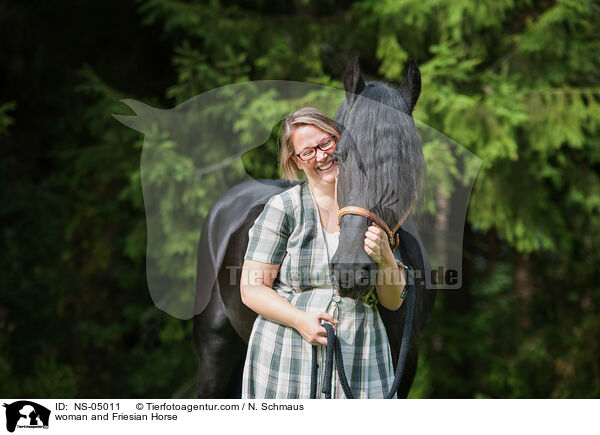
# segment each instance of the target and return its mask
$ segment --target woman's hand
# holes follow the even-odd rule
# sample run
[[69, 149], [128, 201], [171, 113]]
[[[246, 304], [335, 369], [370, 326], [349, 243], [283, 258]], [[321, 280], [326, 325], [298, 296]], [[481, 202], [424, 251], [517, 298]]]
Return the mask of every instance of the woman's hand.
[[321, 321], [324, 320], [330, 322], [335, 327], [336, 320], [330, 315], [323, 312], [319, 313], [313, 312], [302, 312], [297, 319], [294, 326], [306, 341], [312, 345], [319, 345], [317, 344], [327, 345], [327, 330], [321, 325]]
[[378, 266], [385, 265], [394, 264], [395, 260], [390, 246], [388, 237], [385, 231], [375, 224], [371, 224], [368, 228], [365, 234], [364, 247], [365, 252], [376, 262]]
[[[397, 310], [401, 305], [403, 300], [401, 296], [406, 280], [404, 272], [400, 270], [397, 265], [389, 243], [387, 234], [378, 225], [372, 224], [365, 234], [364, 248], [366, 253], [378, 264], [378, 274], [376, 288], [377, 295], [379, 303], [386, 308], [393, 311]], [[383, 273], [381, 282], [379, 273]]]

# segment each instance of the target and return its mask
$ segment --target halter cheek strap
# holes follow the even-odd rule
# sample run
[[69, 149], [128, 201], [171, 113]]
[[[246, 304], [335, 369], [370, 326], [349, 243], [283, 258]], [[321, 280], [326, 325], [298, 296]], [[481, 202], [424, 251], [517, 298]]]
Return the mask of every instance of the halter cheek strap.
[[355, 206], [347, 206], [340, 209], [337, 218], [337, 224], [340, 225], [340, 219], [343, 215], [350, 214], [359, 215], [365, 217], [379, 226], [386, 232], [392, 252], [399, 246], [399, 235], [396, 233], [411, 211], [415, 201], [414, 198], [408, 211], [405, 214], [391, 230], [383, 220], [373, 213], [361, 207]]
[[394, 238], [395, 233], [400, 226], [399, 224], [395, 226], [393, 231], [375, 214], [363, 208], [355, 206], [348, 206], [343, 208], [339, 211], [337, 219], [338, 225], [340, 224], [340, 219], [343, 215], [350, 214], [358, 215], [363, 216], [375, 223], [379, 226], [386, 232], [392, 251], [395, 250], [399, 243], [399, 236], [396, 234]]

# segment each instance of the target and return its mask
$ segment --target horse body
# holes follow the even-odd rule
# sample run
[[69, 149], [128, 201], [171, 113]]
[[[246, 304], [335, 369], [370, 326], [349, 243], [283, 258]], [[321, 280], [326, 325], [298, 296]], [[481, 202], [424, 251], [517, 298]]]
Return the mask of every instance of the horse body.
[[[198, 370], [198, 398], [239, 398], [241, 394], [241, 383], [242, 367], [251, 330], [257, 314], [242, 303], [239, 286], [244, 255], [248, 242], [248, 232], [270, 197], [294, 185], [282, 180], [251, 180], [231, 188], [213, 207], [205, 220], [199, 245], [196, 307], [205, 299], [207, 289], [210, 293], [210, 300], [200, 314], [194, 317], [194, 338], [199, 363]], [[218, 272], [213, 280], [213, 271]]]
[[[410, 115], [420, 92], [420, 77], [415, 63], [411, 64], [407, 78], [398, 90], [380, 89], [387, 86], [377, 82], [364, 83], [357, 60], [349, 64], [345, 77], [346, 99], [335, 118], [344, 128], [335, 156], [340, 165], [337, 195], [340, 206], [355, 205], [368, 209], [390, 224], [407, 211], [418, 192], [421, 175], [422, 156], [419, 139]], [[248, 231], [270, 197], [294, 185], [284, 181], [251, 180], [231, 189], [213, 208], [205, 221], [199, 247], [199, 259], [197, 279], [197, 296], [204, 296], [210, 290], [210, 302], [194, 319], [194, 335], [199, 364], [198, 371], [198, 397], [209, 398], [240, 397], [242, 370], [251, 329], [257, 315], [242, 303], [239, 288], [241, 267], [248, 240]], [[335, 273], [345, 268], [355, 271], [357, 275], [369, 275], [376, 266], [362, 247], [368, 221], [361, 216], [345, 215], [342, 221], [339, 247], [332, 259], [332, 269]], [[406, 397], [413, 382], [417, 366], [419, 336], [433, 307], [434, 292], [426, 289], [423, 279], [416, 283], [416, 306], [408, 357], [402, 381], [398, 390], [398, 397]], [[378, 306], [390, 343], [394, 364], [398, 363], [406, 310], [404, 304], [399, 310], [391, 311]], [[426, 259], [418, 240], [401, 227], [398, 231], [402, 258], [424, 277]], [[357, 298], [363, 296], [372, 284], [344, 281], [338, 272], [337, 279], [340, 295]], [[369, 119], [373, 108], [370, 102], [379, 104], [378, 110], [389, 110], [390, 119]], [[387, 172], [380, 167], [382, 156], [391, 166]], [[364, 128], [366, 122], [377, 126], [375, 132]], [[368, 152], [374, 152], [375, 160], [366, 158]], [[218, 271], [216, 279], [212, 280], [211, 270]], [[374, 174], [388, 176], [386, 180], [379, 179]], [[389, 140], [381, 143], [371, 137]], [[391, 153], [396, 155], [382, 155], [380, 151]], [[360, 189], [373, 186], [369, 192]], [[371, 139], [364, 139], [364, 134], [370, 135]]]

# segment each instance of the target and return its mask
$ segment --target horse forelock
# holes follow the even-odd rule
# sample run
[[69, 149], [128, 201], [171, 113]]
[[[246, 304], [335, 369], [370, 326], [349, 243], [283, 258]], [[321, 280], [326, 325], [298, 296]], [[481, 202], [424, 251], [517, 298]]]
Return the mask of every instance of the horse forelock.
[[396, 89], [379, 82], [367, 82], [365, 88], [349, 108], [345, 100], [336, 114], [336, 121], [342, 124], [343, 132], [336, 153], [340, 161], [342, 201], [349, 196], [350, 191], [355, 202], [358, 197], [363, 204], [340, 204], [340, 206], [356, 205], [369, 209], [381, 217], [388, 225], [393, 226], [408, 209], [414, 198], [418, 195], [424, 170], [424, 163], [421, 145], [413, 119], [409, 113], [407, 105]]

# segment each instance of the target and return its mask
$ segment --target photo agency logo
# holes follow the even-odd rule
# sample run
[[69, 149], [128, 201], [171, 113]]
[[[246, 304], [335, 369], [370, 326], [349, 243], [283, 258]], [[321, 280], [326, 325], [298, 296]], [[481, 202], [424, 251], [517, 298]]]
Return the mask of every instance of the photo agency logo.
[[[134, 113], [114, 115], [117, 120], [144, 135], [140, 163], [140, 178], [146, 215], [146, 275], [150, 296], [158, 308], [179, 319], [189, 319], [203, 312], [215, 291], [236, 286], [241, 280], [241, 269], [248, 240], [248, 230], [271, 198], [299, 183], [280, 179], [277, 150], [281, 123], [288, 115], [302, 107], [315, 107], [334, 119], [342, 129], [337, 145], [340, 172], [338, 192], [340, 204], [357, 206], [378, 216], [391, 230], [407, 210], [411, 211], [401, 226], [398, 259], [414, 269], [414, 279], [426, 290], [459, 290], [462, 286], [463, 236], [469, 199], [482, 160], [447, 136], [399, 109], [407, 104], [393, 100], [391, 104], [358, 95], [349, 101], [345, 90], [307, 83], [283, 81], [256, 81], [227, 85], [196, 96], [171, 109], [159, 109], [134, 100], [122, 100]], [[371, 277], [372, 266], [366, 273], [352, 261], [348, 271], [347, 287]], [[353, 240], [350, 226], [341, 229], [339, 250], [354, 255], [347, 240]], [[399, 156], [413, 156], [425, 166], [404, 164]], [[348, 104], [364, 115], [354, 120], [347, 108]], [[400, 99], [398, 91], [390, 88], [384, 94]], [[387, 131], [390, 137], [368, 133], [373, 131]], [[416, 175], [422, 168], [424, 175], [419, 183]], [[315, 246], [324, 246], [324, 239], [314, 241]], [[344, 216], [346, 222], [361, 216]], [[408, 98], [412, 108], [417, 98]], [[336, 270], [345, 271], [339, 261]]]
[[6, 408], [5, 412], [6, 418], [6, 428], [10, 433], [14, 432], [16, 428], [23, 429], [37, 429], [41, 428], [46, 429], [49, 427], [49, 420], [51, 411], [43, 406], [31, 401], [22, 400], [8, 404], [2, 404]]

